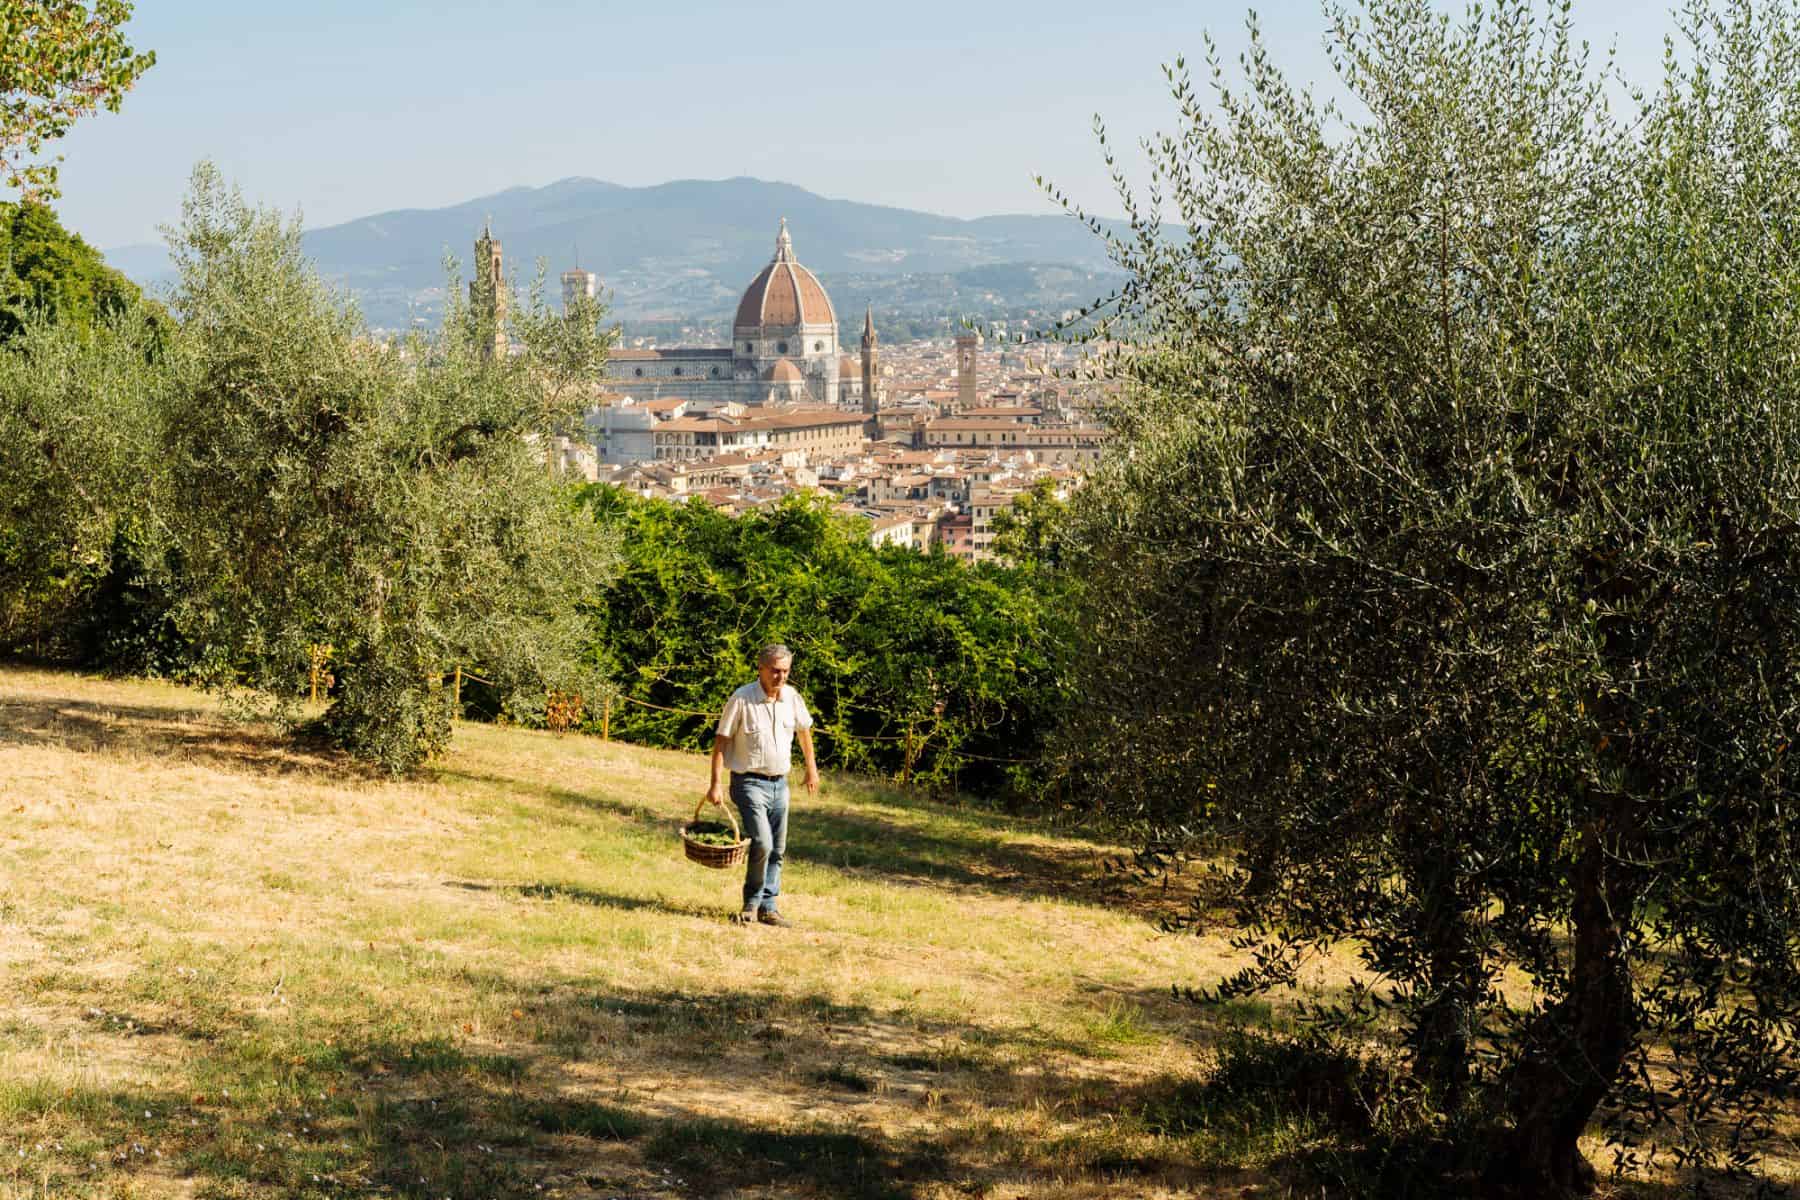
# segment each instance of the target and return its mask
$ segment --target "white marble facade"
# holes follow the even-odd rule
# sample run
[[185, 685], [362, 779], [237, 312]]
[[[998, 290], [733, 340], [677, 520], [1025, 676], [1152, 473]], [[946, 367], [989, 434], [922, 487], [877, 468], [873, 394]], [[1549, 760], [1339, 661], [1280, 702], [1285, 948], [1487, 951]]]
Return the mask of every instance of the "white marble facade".
[[783, 218], [771, 261], [745, 289], [733, 321], [733, 345], [725, 348], [621, 349], [609, 358], [607, 377], [611, 389], [643, 398], [684, 396], [707, 408], [733, 401], [752, 406], [775, 404], [837, 406], [840, 399], [840, 363], [837, 321], [829, 297], [815, 276], [795, 259], [790, 235]]

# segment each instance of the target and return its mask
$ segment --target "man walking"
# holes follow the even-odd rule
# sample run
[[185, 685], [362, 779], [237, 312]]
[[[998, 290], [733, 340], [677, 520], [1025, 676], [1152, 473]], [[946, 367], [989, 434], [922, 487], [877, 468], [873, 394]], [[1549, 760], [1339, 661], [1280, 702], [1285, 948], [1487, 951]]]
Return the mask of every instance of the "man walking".
[[793, 655], [785, 645], [771, 644], [758, 653], [758, 679], [736, 690], [726, 703], [717, 726], [711, 759], [711, 780], [706, 800], [723, 806], [725, 772], [729, 769], [729, 794], [737, 809], [745, 833], [750, 841], [739, 923], [759, 922], [780, 927], [791, 925], [776, 907], [787, 832], [788, 782], [794, 737], [798, 734], [805, 764], [804, 785], [810, 795], [817, 792], [818, 780], [811, 730], [813, 720], [798, 691], [787, 683]]

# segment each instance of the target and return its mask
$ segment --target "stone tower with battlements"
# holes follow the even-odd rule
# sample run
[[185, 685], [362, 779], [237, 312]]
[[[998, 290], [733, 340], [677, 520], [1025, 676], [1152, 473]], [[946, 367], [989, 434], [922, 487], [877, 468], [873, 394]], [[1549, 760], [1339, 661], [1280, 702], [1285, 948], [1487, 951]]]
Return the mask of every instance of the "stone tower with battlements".
[[561, 274], [560, 278], [565, 316], [570, 314], [580, 299], [594, 300], [597, 296], [597, 277], [594, 273], [581, 268], [577, 248], [573, 267]]
[[483, 357], [504, 359], [507, 355], [509, 342], [505, 327], [507, 302], [501, 243], [492, 236], [490, 226], [485, 222], [483, 234], [475, 243], [474, 266], [475, 279], [469, 284], [471, 308], [484, 325], [492, 328], [492, 343], [483, 347]]

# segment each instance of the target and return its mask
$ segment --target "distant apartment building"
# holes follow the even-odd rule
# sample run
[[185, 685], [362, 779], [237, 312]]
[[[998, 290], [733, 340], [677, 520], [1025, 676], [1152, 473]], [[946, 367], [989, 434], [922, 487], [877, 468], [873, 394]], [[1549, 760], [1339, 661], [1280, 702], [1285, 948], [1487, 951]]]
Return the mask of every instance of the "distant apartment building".
[[878, 547], [887, 545], [912, 548], [916, 545], [915, 517], [905, 514], [892, 514], [875, 517], [871, 520], [870, 543]]
[[1010, 489], [1002, 491], [983, 489], [975, 491], [971, 496], [967, 508], [971, 523], [969, 535], [970, 556], [976, 559], [991, 558], [991, 548], [994, 537], [993, 520], [995, 514], [1013, 504], [1018, 492]]
[[650, 461], [656, 458], [653, 431], [659, 421], [684, 414], [689, 402], [684, 398], [662, 401], [642, 402], [632, 396], [605, 396], [601, 405], [588, 413], [585, 424], [599, 463], [606, 465], [624, 465]]
[[941, 546], [946, 554], [966, 562], [974, 562], [976, 557], [972, 534], [972, 517], [967, 511], [943, 517], [938, 523], [936, 529], [936, 543]]
[[811, 458], [843, 456], [859, 453], [864, 447], [864, 420], [861, 414], [835, 409], [809, 408], [780, 411], [754, 410], [742, 416], [684, 416], [656, 423], [652, 433], [655, 460], [694, 460], [725, 454], [773, 451], [780, 453], [799, 451]]
[[1104, 429], [1094, 426], [1042, 426], [1002, 417], [959, 417], [930, 419], [913, 430], [913, 446], [922, 449], [980, 449], [1016, 453], [1031, 452], [1033, 462], [1091, 468], [1099, 461], [1107, 435]]

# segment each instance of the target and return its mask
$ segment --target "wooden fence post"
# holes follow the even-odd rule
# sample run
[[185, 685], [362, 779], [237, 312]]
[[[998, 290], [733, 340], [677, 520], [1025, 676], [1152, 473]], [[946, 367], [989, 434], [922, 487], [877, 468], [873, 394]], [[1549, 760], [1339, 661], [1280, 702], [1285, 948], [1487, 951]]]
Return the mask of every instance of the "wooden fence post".
[[458, 663], [454, 671], [453, 694], [453, 711], [457, 716], [461, 715], [460, 693], [462, 684], [462, 667]]
[[612, 700], [610, 695], [605, 695], [603, 699], [602, 712], [602, 738], [605, 742], [610, 740], [610, 715]]

